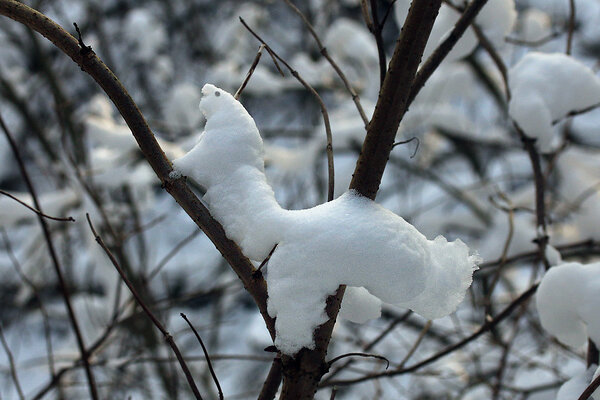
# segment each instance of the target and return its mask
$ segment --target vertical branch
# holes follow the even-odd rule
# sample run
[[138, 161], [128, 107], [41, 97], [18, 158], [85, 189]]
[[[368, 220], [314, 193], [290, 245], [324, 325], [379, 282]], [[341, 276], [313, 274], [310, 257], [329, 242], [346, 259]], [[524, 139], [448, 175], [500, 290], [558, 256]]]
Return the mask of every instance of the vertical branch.
[[[92, 400], [98, 400], [98, 395], [95, 380], [89, 362], [88, 355], [78, 321], [71, 303], [69, 290], [63, 275], [62, 268], [55, 250], [50, 231], [45, 218], [40, 214], [36, 214], [40, 223], [53, 266], [55, 271], [71, 325], [75, 334], [87, 380], [90, 393]], [[16, 160], [22, 177], [32, 197], [36, 209], [42, 213], [43, 211], [40, 204], [34, 187], [32, 183], [17, 145], [9, 131], [3, 119], [0, 114], [0, 125], [6, 137], [13, 154]]]
[[7, 356], [9, 363], [10, 372], [20, 400], [26, 400], [21, 386], [18, 377], [13, 355], [9, 347], [4, 335], [2, 326], [0, 323], [0, 342]]
[[413, 1], [390, 63], [367, 135], [349, 187], [367, 198], [374, 199], [379, 188], [382, 176], [389, 157], [400, 122], [406, 110], [416, 72], [420, 62], [427, 41], [441, 4], [441, 0]]

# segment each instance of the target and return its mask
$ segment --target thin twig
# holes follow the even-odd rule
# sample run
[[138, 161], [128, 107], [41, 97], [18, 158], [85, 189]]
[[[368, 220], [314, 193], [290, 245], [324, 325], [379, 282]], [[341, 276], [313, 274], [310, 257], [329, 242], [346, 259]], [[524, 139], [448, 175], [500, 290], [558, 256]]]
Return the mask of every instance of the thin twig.
[[[52, 240], [50, 231], [47, 224], [46, 219], [37, 213], [39, 223], [40, 223], [47, 247], [58, 281], [70, 322], [74, 332], [86, 375], [90, 394], [93, 400], [98, 400], [98, 394], [94, 376], [89, 363], [88, 355], [78, 321], [70, 300], [70, 293], [65, 279], [63, 275], [62, 268]], [[0, 126], [6, 137], [12, 152], [17, 162], [22, 177], [29, 191], [36, 209], [43, 213], [43, 211], [38, 199], [35, 188], [32, 183], [17, 145], [1, 115], [0, 116]]]
[[182, 355], [173, 338], [158, 319], [154, 315], [139, 295], [129, 279], [126, 275], [114, 256], [105, 244], [102, 238], [97, 234], [89, 216], [86, 212], [86, 217], [90, 228], [97, 242], [105, 252], [113, 265], [127, 286], [138, 303], [152, 322], [159, 330], [163, 335], [166, 341], [173, 351], [186, 377], [186, 379], [196, 399], [202, 400], [202, 397], [195, 383], [191, 373]]
[[535, 284], [509, 304], [504, 310], [491, 320], [487, 320], [479, 329], [472, 334], [456, 343], [447, 347], [443, 350], [411, 366], [400, 369], [367, 375], [362, 377], [351, 379], [331, 381], [321, 386], [347, 385], [385, 377], [390, 377], [413, 372], [423, 367], [432, 363], [464, 346], [490, 330], [506, 318], [512, 314], [512, 312], [526, 301], [534, 294], [537, 289], [539, 284]]
[[578, 400], [588, 400], [600, 385], [600, 375], [599, 375], [589, 384], [583, 392], [578, 398]]
[[590, 106], [577, 110], [573, 110], [567, 113], [565, 116], [558, 119], [552, 121], [552, 125], [555, 125], [567, 118], [568, 118], [582, 114], [592, 111], [600, 107], [600, 103], [597, 103]]
[[415, 149], [410, 157], [410, 158], [414, 158], [415, 157], [420, 145], [420, 141], [419, 138], [415, 137], [413, 137], [411, 138], [406, 140], [393, 143], [392, 148], [394, 148], [399, 145], [406, 144], [416, 140], [417, 143]]
[[529, 156], [532, 167], [534, 178], [536, 206], [536, 215], [537, 235], [536, 242], [538, 246], [539, 259], [542, 261], [546, 269], [551, 268], [546, 256], [546, 249], [549, 239], [547, 232], [545, 198], [545, 187], [546, 183], [541, 166], [541, 158], [535, 144], [535, 139], [529, 138], [513, 119], [513, 124], [520, 137], [524, 147]]
[[0, 194], [2, 194], [16, 201], [40, 216], [51, 220], [65, 222], [75, 222], [74, 218], [70, 216], [65, 218], [57, 217], [53, 217], [46, 214], [30, 206], [13, 195], [3, 190], [0, 190]]
[[515, 210], [509, 198], [503, 193], [499, 191], [498, 195], [503, 201], [507, 203], [508, 207], [503, 207], [497, 204], [494, 198], [490, 196], [490, 201], [498, 208], [504, 211], [508, 214], [508, 233], [505, 240], [498, 267], [492, 281], [489, 286], [489, 296], [486, 301], [486, 308], [490, 307], [492, 294], [500, 278], [502, 270], [506, 264], [508, 253], [514, 234], [514, 214]]
[[321, 54], [329, 63], [342, 81], [345, 87], [350, 94], [360, 115], [360, 116], [364, 123], [365, 129], [367, 129], [369, 122], [369, 120], [363, 108], [358, 95], [339, 66], [329, 54], [316, 32], [314, 28], [308, 19], [299, 8], [294, 5], [290, 0], [284, 0], [292, 10], [298, 14], [304, 23], [317, 44], [318, 47]]
[[472, 28], [476, 35], [481, 45], [489, 55], [499, 71], [502, 77], [503, 82], [507, 101], [510, 101], [511, 95], [509, 86], [508, 81], [508, 71], [506, 66], [502, 59], [496, 50], [493, 44], [487, 37], [482, 30], [476, 23], [472, 23]]
[[361, 12], [365, 21], [365, 24], [369, 30], [370, 32], [373, 28], [373, 22], [370, 15], [369, 8], [367, 2], [367, 0], [361, 0], [360, 2], [361, 8]]
[[399, 369], [403, 368], [406, 363], [414, 353], [417, 349], [432, 325], [432, 321], [428, 320], [419, 335], [417, 339], [409, 351], [400, 363], [397, 368]]
[[374, 358], [382, 360], [386, 362], [386, 371], [389, 367], [389, 361], [386, 357], [374, 354], [365, 353], [357, 352], [353, 352], [349, 353], [346, 353], [336, 357], [332, 359], [327, 363], [329, 367], [330, 366], [334, 364], [334, 363], [344, 358], [349, 357], [354, 357], [356, 356], [368, 358]]
[[146, 279], [148, 282], [152, 280], [169, 261], [184, 247], [188, 244], [200, 234], [200, 230], [195, 229], [192, 233], [183, 239], [172, 248], [157, 264], [148, 275]]
[[[375, 345], [385, 338], [388, 334], [392, 332], [395, 327], [400, 323], [404, 321], [413, 313], [411, 310], [407, 310], [403, 315], [397, 317], [390, 323], [388, 327], [383, 330], [380, 334], [362, 348], [364, 352], [371, 350]], [[344, 370], [353, 363], [354, 360], [350, 359], [327, 375], [327, 376], [322, 382], [326, 382], [333, 379], [337, 375]]]
[[224, 397], [222, 389], [215, 372], [209, 355], [207, 350], [199, 334], [195, 328], [184, 313], [180, 313], [180, 315], [188, 324], [199, 342], [201, 346], [211, 375], [214, 381], [218, 391], [220, 400], [223, 400]]
[[13, 355], [9, 347], [4, 335], [3, 331], [2, 324], [0, 324], [0, 341], [3, 347], [8, 359], [11, 376], [19, 397], [22, 400], [26, 400], [21, 386], [18, 377]]
[[337, 392], [337, 387], [333, 387], [331, 392], [330, 399], [330, 400], [334, 400], [336, 396]]
[[253, 61], [248, 72], [247, 73], [245, 78], [241, 85], [235, 93], [233, 97], [237, 100], [238, 100], [248, 83], [256, 68], [261, 58], [263, 49], [265, 48], [265, 45], [261, 44]]
[[240, 21], [247, 30], [260, 42], [264, 45], [266, 50], [284, 65], [290, 72], [315, 98], [319, 104], [324, 121], [327, 140], [326, 151], [328, 163], [328, 201], [333, 200], [335, 183], [334, 185], [334, 163], [333, 156], [332, 135], [328, 112], [322, 99], [316, 90], [307, 82], [302, 78], [296, 70], [274, 51], [268, 45], [260, 36], [247, 25], [243, 18], [239, 17]]
[[560, 32], [553, 32], [540, 39], [531, 41], [522, 40], [517, 38], [507, 37], [505, 39], [506, 42], [512, 44], [520, 46], [529, 47], [537, 47], [541, 46], [558, 37], [563, 34]]
[[576, 20], [576, 9], [575, 0], [569, 0], [569, 15], [567, 35], [566, 51], [565, 51], [567, 55], [571, 55], [572, 49], [573, 36], [575, 28]]
[[47, 357], [48, 361], [49, 371], [51, 377], [55, 375], [55, 371], [54, 352], [51, 337], [51, 331], [48, 312], [41, 298], [39, 289], [33, 282], [24, 272], [14, 252], [7, 232], [5, 228], [0, 228], [7, 254], [15, 270], [21, 279], [31, 290], [38, 304], [42, 318], [43, 323]]
[[370, 30], [374, 37], [376, 42], [378, 53], [380, 76], [380, 88], [383, 87], [383, 83], [385, 79], [387, 68], [387, 63], [384, 44], [382, 35], [383, 27], [384, 22], [379, 21], [377, 5], [377, 0], [370, 0], [370, 4], [372, 24]]
[[271, 257], [277, 247], [278, 243], [277, 245], [276, 243], [267, 256], [261, 263], [257, 269], [256, 272], [257, 274], [261, 272], [262, 268], [267, 264]]
[[0, 15], [4, 15], [39, 32], [51, 41], [58, 48], [71, 58], [78, 66], [93, 78], [114, 103], [130, 129], [146, 159], [157, 175], [166, 191], [177, 201], [195, 223], [202, 229], [231, 266], [255, 301], [266, 324], [271, 336], [275, 337], [274, 319], [267, 312], [267, 292], [265, 280], [253, 277], [254, 266], [242, 252], [238, 245], [228, 238], [221, 224], [214, 219], [206, 207], [188, 186], [183, 178], [174, 179], [170, 175], [173, 170], [172, 165], [160, 147], [141, 112], [123, 85], [110, 69], [92, 51], [82, 56], [80, 43], [76, 39], [48, 17], [15, 0], [0, 0]]

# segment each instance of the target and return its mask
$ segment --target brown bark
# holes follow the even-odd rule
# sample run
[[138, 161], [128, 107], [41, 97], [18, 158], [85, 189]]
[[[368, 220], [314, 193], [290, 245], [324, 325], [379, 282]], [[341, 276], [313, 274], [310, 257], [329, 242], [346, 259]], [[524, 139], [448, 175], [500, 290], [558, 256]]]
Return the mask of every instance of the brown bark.
[[35, 10], [15, 0], [0, 0], [0, 15], [4, 15], [31, 28], [44, 36], [77, 63], [81, 69], [89, 74], [112, 100], [132, 132], [142, 152], [165, 188], [211, 240], [242, 281], [246, 289], [253, 297], [265, 321], [270, 333], [274, 337], [274, 319], [268, 315], [266, 307], [267, 289], [262, 274], [256, 273], [254, 268], [235, 243], [226, 237], [223, 227], [211, 216], [208, 210], [190, 189], [183, 178], [174, 179], [169, 176], [173, 169], [171, 164], [158, 144], [152, 132], [136, 104], [118, 79], [112, 72], [96, 55], [89, 47], [81, 46], [78, 40], [49, 18]]
[[400, 122], [406, 110], [406, 106], [417, 69], [420, 63], [425, 46], [441, 4], [441, 0], [415, 0], [411, 5], [407, 18], [396, 44], [377, 103], [373, 117], [369, 125], [366, 137], [351, 181], [350, 188], [371, 199], [376, 197], [384, 170], [388, 160]]

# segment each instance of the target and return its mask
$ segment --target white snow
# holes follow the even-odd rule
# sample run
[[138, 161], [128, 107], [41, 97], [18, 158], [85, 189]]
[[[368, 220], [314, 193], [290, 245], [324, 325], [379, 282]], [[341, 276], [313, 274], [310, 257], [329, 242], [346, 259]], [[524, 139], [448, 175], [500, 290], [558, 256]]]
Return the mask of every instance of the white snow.
[[518, 124], [527, 136], [537, 139], [536, 144], [541, 152], [548, 152], [552, 150], [555, 136], [552, 122], [564, 117], [570, 112], [584, 109], [594, 105], [600, 103], [600, 79], [587, 67], [572, 57], [561, 53], [547, 54], [535, 52], [531, 52], [524, 56], [509, 72], [509, 85], [512, 95], [509, 105], [509, 112], [514, 121]]
[[380, 316], [382, 303], [380, 299], [372, 295], [363, 287], [348, 287], [345, 292], [338, 317], [357, 323], [363, 323]]
[[[276, 318], [276, 345], [283, 353], [293, 355], [303, 347], [314, 348], [313, 330], [326, 321], [325, 301], [341, 284], [364, 289], [384, 302], [412, 309], [429, 319], [442, 317], [454, 311], [470, 285], [478, 257], [470, 256], [467, 246], [459, 240], [449, 243], [441, 235], [431, 242], [402, 218], [372, 201], [352, 192], [347, 192], [337, 199], [310, 209], [292, 211], [281, 209], [264, 175], [263, 143], [254, 121], [241, 104], [228, 93], [208, 83], [202, 90], [204, 96], [199, 106], [207, 120], [205, 130], [196, 146], [187, 154], [174, 162], [176, 168], [206, 188], [205, 200], [214, 216], [222, 223], [229, 238], [237, 242], [248, 257], [257, 261], [265, 258], [276, 244], [267, 272], [269, 314]], [[375, 316], [376, 302], [372, 300], [351, 319], [364, 320]], [[350, 302], [364, 295], [351, 295]]]
[[553, 267], [547, 271], [538, 288], [536, 298], [536, 303], [542, 325], [546, 330], [564, 344], [574, 347], [580, 347], [586, 343], [588, 336], [596, 343], [600, 343], [600, 315], [597, 309], [597, 305], [600, 300], [600, 263], [582, 264], [575, 262], [570, 262]]

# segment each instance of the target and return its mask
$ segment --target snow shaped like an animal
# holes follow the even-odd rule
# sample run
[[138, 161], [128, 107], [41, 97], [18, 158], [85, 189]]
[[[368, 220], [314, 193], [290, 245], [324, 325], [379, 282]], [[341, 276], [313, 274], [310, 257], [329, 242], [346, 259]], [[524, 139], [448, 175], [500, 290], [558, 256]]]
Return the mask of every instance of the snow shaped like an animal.
[[409, 308], [429, 319], [442, 317], [454, 311], [470, 285], [478, 257], [469, 255], [468, 247], [460, 240], [449, 242], [441, 236], [431, 241], [399, 216], [353, 191], [347, 192], [336, 200], [305, 210], [284, 210], [277, 202], [264, 174], [263, 143], [254, 121], [241, 104], [228, 93], [210, 84], [204, 86], [200, 108], [207, 120], [205, 130], [196, 146], [183, 157], [175, 161], [176, 168], [206, 188], [205, 200], [212, 214], [222, 223], [228, 237], [236, 242], [250, 259], [261, 261], [277, 245], [270, 260], [267, 274], [269, 315], [276, 318], [276, 346], [282, 353], [293, 355], [303, 347], [314, 348], [313, 330], [326, 321], [325, 300], [343, 284], [352, 287], [362, 287], [384, 302]]

